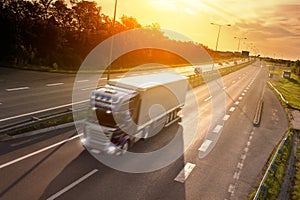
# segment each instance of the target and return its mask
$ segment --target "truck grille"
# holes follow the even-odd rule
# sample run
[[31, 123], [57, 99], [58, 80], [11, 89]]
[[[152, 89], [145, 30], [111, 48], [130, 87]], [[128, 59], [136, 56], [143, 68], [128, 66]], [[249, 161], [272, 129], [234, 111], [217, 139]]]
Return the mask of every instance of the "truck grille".
[[85, 137], [87, 140], [86, 147], [91, 148], [97, 149], [103, 152], [110, 143], [110, 135], [108, 134], [104, 134], [103, 130], [98, 130], [101, 128], [93, 126], [86, 126], [85, 133], [84, 132]]

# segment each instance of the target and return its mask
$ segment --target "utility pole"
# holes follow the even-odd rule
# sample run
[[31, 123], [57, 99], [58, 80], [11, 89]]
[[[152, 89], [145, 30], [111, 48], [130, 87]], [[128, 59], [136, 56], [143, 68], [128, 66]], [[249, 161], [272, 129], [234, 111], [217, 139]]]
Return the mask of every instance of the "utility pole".
[[229, 24], [224, 24], [226, 25], [222, 24], [211, 23], [211, 25], [215, 25], [218, 26], [218, 33], [217, 38], [215, 51], [217, 52], [219, 40], [221, 28], [223, 26], [232, 26]]
[[[117, 0], [115, 0], [114, 13], [114, 15], [112, 25], [111, 32], [113, 37], [114, 32], [114, 28], [116, 17], [117, 4]], [[111, 62], [112, 56], [112, 51], [113, 51], [112, 47], [113, 49], [113, 44], [114, 38], [112, 37], [111, 41], [110, 56], [109, 61]], [[111, 63], [110, 64], [108, 67], [107, 81], [109, 81], [110, 77], [111, 69]]]
[[243, 39], [247, 40], [246, 39], [248, 38], [244, 37], [235, 37], [233, 38], [238, 39], [238, 45], [237, 52], [239, 52], [240, 45], [240, 41]]

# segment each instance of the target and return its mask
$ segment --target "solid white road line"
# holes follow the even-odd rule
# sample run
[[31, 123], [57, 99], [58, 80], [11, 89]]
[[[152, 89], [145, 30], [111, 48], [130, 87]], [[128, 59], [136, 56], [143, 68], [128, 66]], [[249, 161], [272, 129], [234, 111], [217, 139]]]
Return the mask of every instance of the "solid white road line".
[[188, 162], [180, 172], [174, 180], [178, 182], [184, 183], [185, 181], [188, 177], [196, 165]]
[[8, 92], [21, 90], [26, 90], [30, 88], [28, 87], [20, 87], [18, 88], [11, 88], [5, 90]]
[[93, 170], [77, 180], [71, 184], [61, 190], [48, 198], [46, 199], [49, 200], [53, 200], [60, 196], [64, 193], [71, 189], [88, 178], [94, 174], [94, 173], [98, 172], [98, 169], [95, 169]]
[[83, 100], [83, 101], [67, 104], [59, 106], [54, 107], [41, 110], [28, 113], [18, 115], [6, 118], [0, 119], [0, 122], [6, 121], [8, 120], [15, 119], [17, 118], [26, 116], [35, 114], [48, 111], [55, 109], [62, 108], [68, 106], [74, 105], [90, 101], [88, 100]]
[[47, 87], [57, 86], [65, 84], [63, 83], [52, 83], [50, 84], [46, 84]]
[[198, 150], [203, 152], [207, 152], [206, 151], [212, 142], [211, 140], [206, 139], [202, 144]]
[[23, 160], [27, 158], [31, 157], [38, 154], [50, 149], [67, 142], [77, 138], [83, 135], [83, 133], [79, 134], [70, 138], [64, 140], [49, 146], [44, 148], [31, 153], [16, 159], [9, 162], [5, 163], [1, 165], [0, 164], [0, 169], [1, 169], [8, 166]]
[[212, 98], [212, 96], [210, 96], [203, 101], [206, 102]]

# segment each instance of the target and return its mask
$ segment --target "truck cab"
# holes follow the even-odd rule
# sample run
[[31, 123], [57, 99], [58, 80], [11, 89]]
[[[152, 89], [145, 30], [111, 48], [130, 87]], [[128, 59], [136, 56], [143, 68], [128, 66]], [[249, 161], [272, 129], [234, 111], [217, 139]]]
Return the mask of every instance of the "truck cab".
[[176, 121], [180, 119], [179, 113], [184, 105], [188, 82], [185, 77], [173, 74], [152, 74], [133, 77], [126, 77], [119, 80], [110, 80], [108, 84], [93, 91], [91, 95], [89, 113], [84, 125], [83, 145], [89, 150], [96, 153], [105, 152], [111, 154], [120, 154], [124, 153], [136, 142], [141, 139], [145, 139], [159, 133], [163, 127], [168, 126]]

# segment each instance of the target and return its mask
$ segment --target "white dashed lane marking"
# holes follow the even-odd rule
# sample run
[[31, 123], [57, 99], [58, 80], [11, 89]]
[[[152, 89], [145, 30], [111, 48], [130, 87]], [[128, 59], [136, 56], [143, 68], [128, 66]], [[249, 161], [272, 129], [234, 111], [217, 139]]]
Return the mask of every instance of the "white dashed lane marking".
[[249, 140], [247, 143], [247, 147], [250, 146], [251, 142]]
[[60, 196], [64, 193], [71, 189], [88, 178], [94, 174], [94, 173], [98, 172], [98, 169], [95, 169], [90, 172], [86, 174], [82, 177], [76, 180], [76, 181], [69, 185], [64, 188], [58, 192], [54, 194], [48, 198], [46, 199], [49, 200], [53, 200]]
[[75, 82], [78, 82], [76, 83], [88, 82], [90, 80], [79, 80]]
[[232, 183], [231, 185], [230, 183], [228, 191], [229, 193], [233, 193], [235, 189], [235, 187]]
[[224, 121], [227, 121], [230, 117], [230, 115], [225, 115], [223, 118]]
[[244, 164], [239, 162], [237, 165], [238, 170], [239, 169], [242, 169]]
[[239, 105], [239, 101], [237, 101], [233, 104], [238, 105]]
[[51, 83], [46, 85], [48, 87], [49, 87], [62, 85], [65, 83]]
[[242, 154], [241, 157], [242, 160], [245, 160], [246, 159], [246, 155], [244, 154]]
[[206, 152], [206, 151], [212, 142], [211, 140], [206, 139], [203, 143], [198, 150], [202, 152]]
[[0, 165], [0, 169], [4, 168], [5, 167], [9, 166], [13, 164], [21, 161], [28, 158], [43, 152], [60, 145], [75, 139], [80, 137], [84, 134], [82, 133], [79, 134], [74, 136], [70, 138], [63, 140], [52, 145], [48, 146], [44, 148], [31, 153], [24, 156], [23, 156], [11, 161]]
[[213, 96], [210, 96], [203, 101], [205, 102], [209, 101], [212, 97]]
[[239, 172], [235, 172], [233, 176], [234, 179], [239, 179], [240, 174], [240, 170]]
[[217, 133], [219, 133], [223, 126], [221, 125], [217, 125], [213, 130], [212, 132]]
[[83, 103], [89, 102], [89, 100], [83, 100], [83, 101], [67, 104], [62, 105], [54, 107], [49, 108], [36, 111], [31, 112], [18, 115], [10, 117], [0, 119], [0, 122], [3, 122], [8, 120], [15, 119], [22, 117], [36, 114], [44, 112], [49, 111], [56, 109], [61, 108], [68, 106], [75, 105]]
[[80, 89], [83, 91], [88, 90], [94, 90], [96, 88], [94, 87], [90, 87], [88, 88], [84, 88]]
[[5, 90], [8, 92], [21, 90], [26, 90], [30, 88], [28, 87], [19, 87], [17, 88], [11, 88]]
[[232, 107], [228, 110], [231, 112], [233, 112], [235, 109], [235, 107]]
[[181, 183], [184, 183], [192, 171], [196, 165], [188, 162], [180, 172], [174, 180]]

